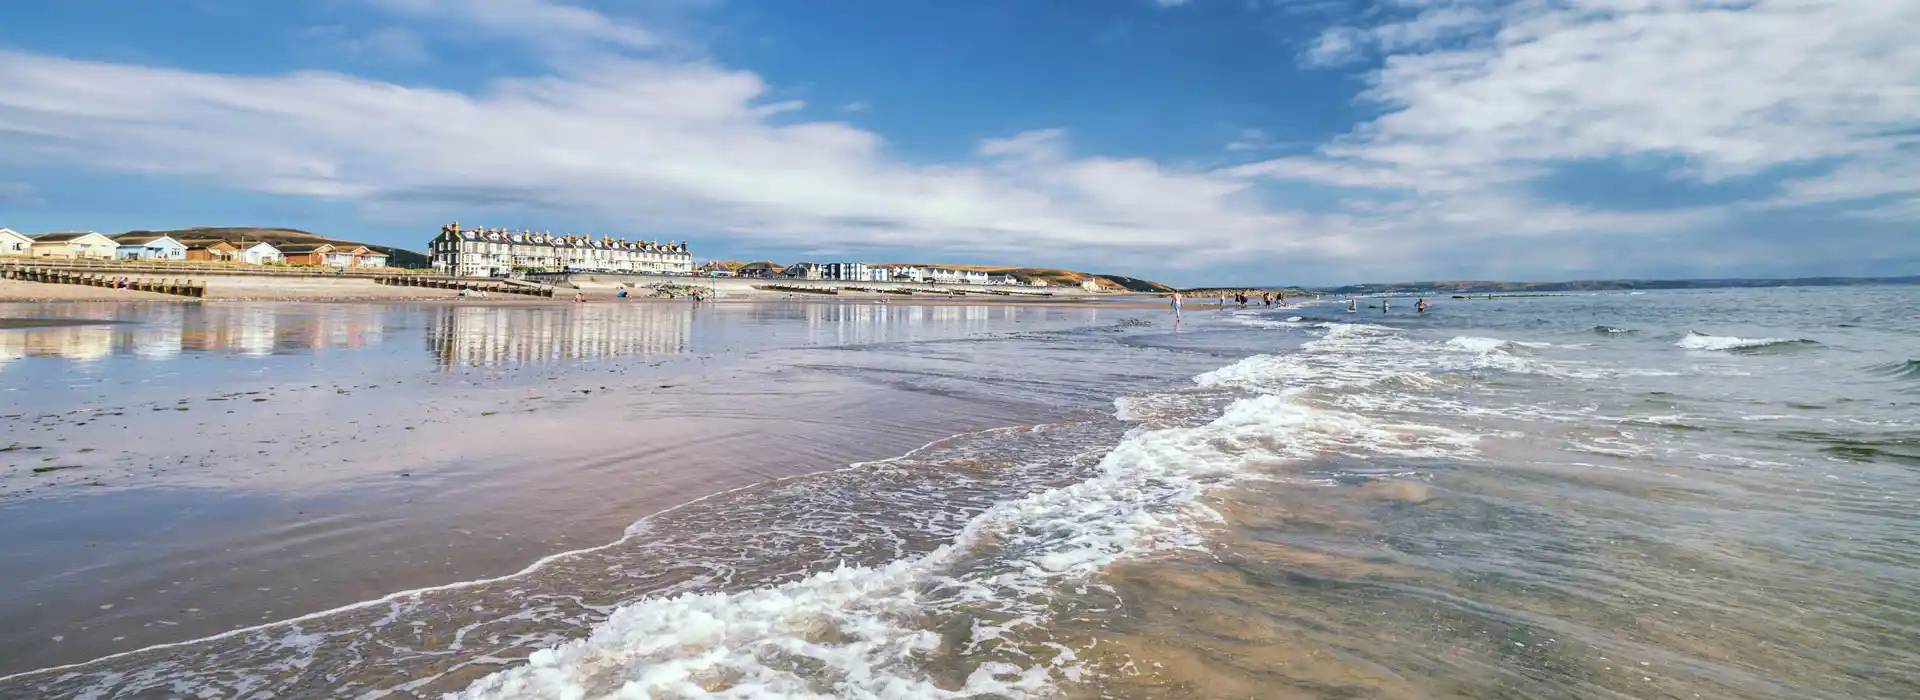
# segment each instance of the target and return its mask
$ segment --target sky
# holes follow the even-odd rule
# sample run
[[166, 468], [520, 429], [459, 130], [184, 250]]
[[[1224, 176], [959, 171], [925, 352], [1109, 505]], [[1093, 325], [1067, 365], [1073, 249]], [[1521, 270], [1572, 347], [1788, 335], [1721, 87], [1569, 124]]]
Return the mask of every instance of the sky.
[[1920, 2], [1781, 0], [812, 0], [66, 0], [11, 5], [0, 22], [0, 226], [20, 231], [164, 229], [199, 225], [288, 227], [419, 251], [444, 223], [690, 242], [696, 259], [850, 260], [1034, 265], [1138, 276], [1178, 284], [1336, 284], [1373, 281], [1920, 274]]

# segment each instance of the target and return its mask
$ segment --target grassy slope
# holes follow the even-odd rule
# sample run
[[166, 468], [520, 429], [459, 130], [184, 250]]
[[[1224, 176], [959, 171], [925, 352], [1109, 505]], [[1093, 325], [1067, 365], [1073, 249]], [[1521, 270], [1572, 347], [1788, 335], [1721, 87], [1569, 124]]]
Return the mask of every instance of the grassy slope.
[[331, 243], [337, 246], [346, 245], [359, 245], [388, 254], [390, 266], [406, 268], [424, 268], [428, 266], [428, 258], [420, 253], [404, 249], [332, 238], [309, 232], [295, 229], [240, 227], [194, 227], [186, 229], [161, 231], [128, 231], [127, 234], [168, 235], [178, 240], [199, 239], [218, 239], [232, 242], [245, 241], [256, 242], [263, 241], [274, 245]]

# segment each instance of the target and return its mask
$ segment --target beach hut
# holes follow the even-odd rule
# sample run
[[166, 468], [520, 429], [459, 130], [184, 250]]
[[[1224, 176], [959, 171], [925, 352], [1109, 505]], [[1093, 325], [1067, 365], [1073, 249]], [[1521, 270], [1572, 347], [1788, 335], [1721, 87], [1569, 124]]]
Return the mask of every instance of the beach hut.
[[185, 260], [187, 248], [183, 243], [164, 234], [144, 234], [124, 234], [113, 239], [117, 244], [113, 257], [120, 260]]
[[31, 237], [16, 232], [10, 229], [0, 228], [0, 255], [7, 255], [24, 256], [28, 255], [34, 241]]
[[250, 243], [242, 242], [233, 246], [235, 249], [234, 258], [250, 264], [267, 264], [284, 262], [285, 258], [279, 249], [266, 242], [258, 242]]
[[75, 259], [113, 259], [119, 244], [112, 239], [96, 232], [86, 231], [84, 232], [61, 232], [47, 233], [35, 236], [29, 250], [30, 254], [36, 257]]

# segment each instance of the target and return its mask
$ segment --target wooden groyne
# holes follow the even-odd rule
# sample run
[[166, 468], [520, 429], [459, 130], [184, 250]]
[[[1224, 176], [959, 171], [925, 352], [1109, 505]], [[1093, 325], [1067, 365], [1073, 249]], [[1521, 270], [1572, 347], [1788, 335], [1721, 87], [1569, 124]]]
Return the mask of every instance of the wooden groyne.
[[412, 287], [492, 293], [525, 295], [550, 298], [555, 295], [554, 287], [532, 287], [498, 283], [473, 282], [454, 279], [416, 276], [393, 276], [374, 278], [378, 284], [390, 286]]
[[65, 284], [165, 294], [195, 298], [205, 298], [207, 289], [206, 282], [175, 278], [163, 279], [134, 278], [80, 273], [38, 266], [15, 266], [0, 267], [0, 278], [21, 281], [51, 284]]

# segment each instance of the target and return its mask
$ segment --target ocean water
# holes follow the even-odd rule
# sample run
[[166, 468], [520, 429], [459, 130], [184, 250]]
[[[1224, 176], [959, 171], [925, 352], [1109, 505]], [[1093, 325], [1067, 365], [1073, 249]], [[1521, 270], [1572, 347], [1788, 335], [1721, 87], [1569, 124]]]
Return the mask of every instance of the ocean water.
[[0, 679], [0, 697], [921, 698], [1002, 697], [1900, 698], [1920, 696], [1920, 328], [1920, 287], [1620, 293], [1484, 300], [1439, 299], [1427, 315], [1410, 314], [1412, 299], [1346, 314], [1344, 301], [1282, 309], [1190, 310], [1177, 326], [1166, 313], [1111, 314], [1084, 327], [849, 344], [794, 358], [796, 370], [830, 372], [932, 394], [1058, 405], [1064, 420], [956, 435], [901, 456], [719, 494], [636, 522], [621, 542], [554, 557], [516, 576], [414, 592], [222, 636]]

